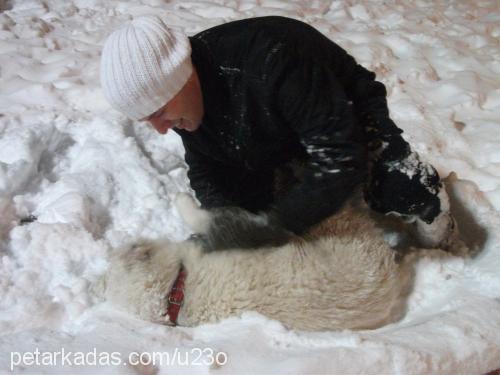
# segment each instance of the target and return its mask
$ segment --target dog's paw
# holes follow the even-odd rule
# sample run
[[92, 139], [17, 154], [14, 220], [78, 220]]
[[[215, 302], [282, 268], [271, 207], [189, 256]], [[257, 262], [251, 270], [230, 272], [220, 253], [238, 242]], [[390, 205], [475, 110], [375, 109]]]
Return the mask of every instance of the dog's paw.
[[182, 192], [180, 192], [175, 195], [174, 202], [175, 205], [178, 210], [182, 214], [183, 210], [194, 210], [199, 209], [199, 207], [195, 200], [190, 194]]
[[195, 201], [193, 197], [186, 193], [178, 193], [175, 198], [174, 202], [175, 206], [183, 220], [188, 224], [191, 229], [197, 233], [206, 233], [208, 230], [210, 225], [211, 217], [209, 212], [200, 208]]

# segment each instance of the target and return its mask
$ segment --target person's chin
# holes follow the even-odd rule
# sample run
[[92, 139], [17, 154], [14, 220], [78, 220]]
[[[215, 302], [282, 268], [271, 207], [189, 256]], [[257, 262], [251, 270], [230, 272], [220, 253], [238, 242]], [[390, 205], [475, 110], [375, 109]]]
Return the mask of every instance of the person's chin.
[[183, 119], [182, 124], [182, 129], [183, 129], [189, 132], [193, 132], [197, 130], [199, 126], [200, 125], [197, 125], [193, 122], [190, 120]]

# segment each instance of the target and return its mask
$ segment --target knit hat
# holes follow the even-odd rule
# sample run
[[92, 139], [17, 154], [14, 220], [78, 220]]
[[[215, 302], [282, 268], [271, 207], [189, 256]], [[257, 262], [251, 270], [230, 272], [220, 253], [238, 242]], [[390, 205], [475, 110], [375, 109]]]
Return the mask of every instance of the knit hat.
[[182, 88], [192, 73], [191, 50], [189, 39], [182, 32], [169, 29], [163, 21], [157, 16], [146, 16], [134, 20], [124, 27], [115, 31], [107, 38], [102, 53], [100, 71], [100, 77], [104, 95], [113, 107], [133, 119], [139, 119], [149, 116], [170, 101]]

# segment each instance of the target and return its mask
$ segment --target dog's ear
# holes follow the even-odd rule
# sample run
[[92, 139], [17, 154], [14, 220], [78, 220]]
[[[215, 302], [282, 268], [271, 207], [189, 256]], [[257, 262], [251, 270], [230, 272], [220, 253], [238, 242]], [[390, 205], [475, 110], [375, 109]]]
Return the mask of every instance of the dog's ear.
[[211, 214], [207, 211], [200, 208], [196, 202], [193, 197], [186, 193], [178, 193], [175, 198], [174, 204], [181, 217], [189, 226], [194, 232], [199, 233], [207, 233], [210, 227], [211, 219]]

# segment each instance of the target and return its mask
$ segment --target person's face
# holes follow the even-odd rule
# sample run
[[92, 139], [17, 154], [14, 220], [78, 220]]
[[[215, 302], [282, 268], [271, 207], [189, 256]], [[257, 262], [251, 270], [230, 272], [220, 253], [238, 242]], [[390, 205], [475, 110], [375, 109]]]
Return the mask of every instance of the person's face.
[[161, 134], [166, 134], [168, 130], [172, 128], [183, 129], [189, 131], [194, 131], [198, 129], [201, 123], [203, 115], [203, 101], [200, 86], [195, 70], [192, 75], [182, 89], [168, 102], [162, 107], [152, 114], [141, 120], [150, 122], [153, 127]]

